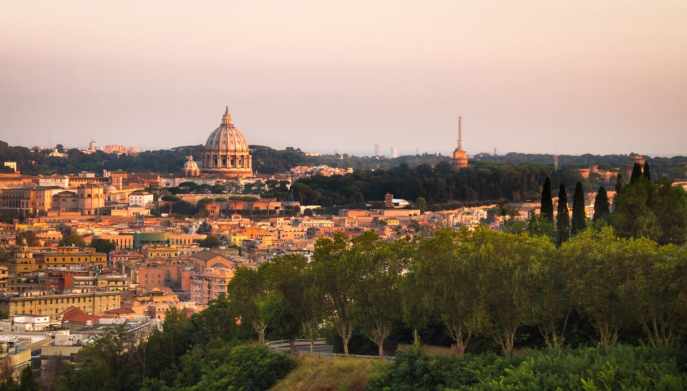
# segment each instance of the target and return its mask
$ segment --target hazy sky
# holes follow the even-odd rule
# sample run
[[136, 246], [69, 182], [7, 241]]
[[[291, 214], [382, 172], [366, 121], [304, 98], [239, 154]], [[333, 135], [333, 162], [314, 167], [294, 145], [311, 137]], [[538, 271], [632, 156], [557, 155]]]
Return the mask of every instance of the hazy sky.
[[4, 0], [0, 11], [0, 138], [13, 144], [47, 146], [59, 143], [84, 147], [92, 138], [100, 145], [116, 143], [152, 148], [200, 144], [219, 123], [226, 103], [250, 143], [277, 147], [298, 146], [306, 150], [371, 153], [376, 142], [387, 152], [392, 145], [402, 152], [449, 151], [455, 146], [457, 115], [463, 114], [465, 148], [471, 153], [494, 150], [527, 152], [687, 154], [687, 0], [588, 1], [552, 0], [522, 1], [283, 0], [215, 1], [34, 1]]

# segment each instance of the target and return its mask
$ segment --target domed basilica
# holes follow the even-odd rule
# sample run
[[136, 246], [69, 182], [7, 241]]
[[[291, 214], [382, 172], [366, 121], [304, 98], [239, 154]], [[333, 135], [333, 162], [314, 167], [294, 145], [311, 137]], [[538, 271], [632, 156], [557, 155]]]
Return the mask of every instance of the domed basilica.
[[241, 178], [253, 176], [252, 167], [252, 158], [249, 147], [241, 130], [235, 127], [227, 106], [221, 124], [209, 136], [202, 154], [201, 163], [203, 173], [212, 175], [216, 175], [228, 178]]

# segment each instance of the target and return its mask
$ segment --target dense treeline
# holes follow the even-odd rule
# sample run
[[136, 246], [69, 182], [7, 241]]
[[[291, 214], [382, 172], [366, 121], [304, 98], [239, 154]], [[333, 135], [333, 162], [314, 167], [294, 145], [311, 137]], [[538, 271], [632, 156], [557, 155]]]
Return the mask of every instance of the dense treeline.
[[242, 390], [266, 390], [283, 377], [295, 366], [295, 361], [283, 354], [275, 353], [262, 346], [250, 343], [251, 336], [248, 326], [242, 326], [237, 322], [238, 316], [225, 296], [211, 303], [206, 310], [189, 318], [183, 313], [173, 309], [168, 312], [162, 331], [155, 331], [147, 341], [140, 343], [122, 330], [113, 330], [79, 352], [74, 363], [67, 363], [57, 370], [57, 378], [41, 386], [45, 390], [93, 391], [138, 390], [161, 391]]
[[397, 355], [395, 361], [375, 375], [368, 386], [367, 390], [422, 391], [447, 390], [478, 391], [516, 391], [539, 390], [573, 391], [582, 390], [647, 390], [681, 391], [687, 388], [687, 375], [674, 353], [668, 350], [643, 347], [618, 346], [610, 349], [584, 348], [567, 351], [546, 350], [529, 352], [526, 356], [504, 357], [491, 354], [469, 355], [462, 358], [448, 357], [431, 357], [416, 351]]
[[179, 172], [185, 161], [185, 156], [192, 155], [200, 156], [200, 146], [190, 147], [181, 147], [168, 150], [146, 151], [133, 156], [109, 154], [99, 151], [92, 154], [86, 154], [77, 149], [65, 149], [58, 147], [67, 155], [63, 158], [53, 157], [48, 156], [51, 150], [39, 150], [16, 146], [9, 146], [4, 142], [0, 141], [0, 161], [16, 161], [22, 173], [34, 175], [39, 174], [49, 174], [56, 173], [61, 174], [76, 173], [82, 171], [100, 172], [104, 169], [111, 170], [121, 170], [141, 172]]
[[538, 165], [506, 165], [490, 163], [475, 163], [470, 168], [457, 171], [446, 161], [433, 166], [421, 165], [412, 168], [407, 165], [402, 165], [388, 170], [362, 171], [345, 176], [322, 177], [318, 176], [301, 180], [295, 183], [293, 187], [294, 199], [307, 204], [320, 204], [325, 206], [362, 204], [367, 201], [382, 201], [386, 193], [392, 193], [396, 197], [414, 201], [421, 197], [431, 204], [438, 204], [453, 201], [475, 202], [482, 201], [522, 201], [537, 198], [541, 183], [547, 175], [553, 175], [556, 182], [574, 184], [579, 178], [575, 173], [558, 171], [552, 174], [549, 167]]
[[643, 166], [636, 164], [633, 169], [631, 178], [627, 184], [620, 176], [615, 185], [615, 196], [612, 207], [605, 186], [599, 186], [594, 202], [594, 213], [589, 222], [585, 210], [584, 185], [580, 182], [576, 182], [572, 203], [572, 220], [570, 219], [568, 193], [565, 184], [559, 185], [557, 212], [554, 220], [551, 179], [545, 178], [541, 194], [541, 212], [539, 216], [531, 216], [528, 228], [530, 233], [543, 234], [552, 238], [560, 245], [570, 237], [584, 230], [588, 223], [597, 224], [610, 224], [621, 237], [632, 238], [647, 238], [662, 244], [674, 244], [681, 245], [687, 242], [687, 194], [682, 187], [673, 185], [668, 179], [662, 178], [657, 181], [652, 181], [652, 173], [648, 163]]
[[558, 247], [546, 237], [493, 231], [486, 229], [455, 231], [445, 230], [415, 242], [401, 241], [385, 242], [369, 232], [351, 240], [341, 236], [319, 240], [311, 263], [298, 256], [281, 257], [254, 270], [241, 269], [230, 284], [229, 295], [242, 319], [249, 322], [261, 341], [271, 329], [283, 337], [311, 336], [324, 321], [339, 335], [346, 354], [353, 331], [358, 330], [378, 346], [380, 355], [384, 353], [385, 342], [399, 321], [415, 331], [416, 344], [425, 327], [434, 319], [440, 320], [458, 355], [470, 350], [475, 337], [491, 338], [503, 353], [510, 355], [519, 344], [522, 331], [537, 332], [546, 346], [560, 348], [566, 343], [570, 318], [584, 318], [596, 336], [586, 342], [611, 347], [621, 340], [642, 341], [654, 347], [675, 347], [685, 330], [683, 325], [687, 311], [687, 248], [672, 245], [662, 246], [648, 239], [628, 239], [617, 237], [609, 227], [585, 230]]
[[[580, 155], [558, 155], [560, 168], [588, 168], [593, 165], [597, 165], [601, 168], [607, 169], [628, 167], [629, 162], [631, 162], [631, 156], [622, 154], [608, 155], [601, 155], [584, 154]], [[506, 164], [537, 164], [553, 166], [554, 155], [545, 154], [508, 153], [503, 155], [479, 154], [474, 157], [474, 160], [496, 162]], [[666, 177], [670, 179], [684, 178], [687, 167], [687, 157], [683, 156], [676, 156], [672, 157], [652, 157], [650, 161], [657, 177]]]
[[[196, 161], [200, 160], [203, 146], [199, 145], [178, 147], [166, 150], [145, 151], [135, 155], [118, 155], [99, 152], [92, 154], [84, 154], [78, 148], [66, 149], [58, 145], [58, 150], [66, 154], [65, 158], [49, 157], [50, 150], [31, 149], [19, 146], [10, 146], [5, 142], [0, 141], [0, 161], [16, 161], [21, 171], [27, 174], [64, 174], [82, 171], [121, 170], [137, 172], [177, 173], [181, 171], [187, 156], [192, 155]], [[256, 173], [269, 174], [287, 171], [297, 165], [320, 165], [325, 164], [335, 167], [352, 167], [359, 170], [389, 168], [405, 163], [412, 166], [422, 164], [435, 164], [442, 161], [447, 161], [448, 157], [432, 155], [405, 156], [393, 159], [354, 156], [350, 155], [326, 155], [316, 156], [308, 155], [299, 149], [290, 147], [280, 150], [258, 145], [250, 145], [253, 158], [253, 167]], [[0, 173], [10, 170], [0, 166]]]
[[[684, 338], [687, 315], [687, 247], [659, 244], [647, 238], [619, 238], [610, 227], [591, 226], [558, 246], [549, 237], [493, 231], [482, 227], [474, 231], [443, 230], [416, 240], [382, 241], [372, 232], [351, 239], [341, 235], [318, 240], [312, 260], [299, 255], [280, 256], [256, 268], [238, 268], [226, 295], [211, 303], [207, 310], [190, 318], [176, 311], [168, 312], [163, 331], [155, 332], [147, 342], [137, 343], [122, 333], [111, 333], [83, 350], [75, 362], [64, 367], [53, 386], [60, 390], [145, 390], [266, 389], [288, 373], [296, 363], [259, 345], [269, 339], [292, 339], [336, 335], [344, 353], [367, 351], [356, 338], [365, 336], [381, 355], [395, 348], [389, 341], [403, 340], [407, 329], [418, 347], [425, 340], [448, 340], [455, 356], [466, 356], [465, 361], [430, 359], [416, 353], [398, 358], [425, 364], [409, 375], [407, 366], [394, 364], [374, 382], [396, 389], [403, 376], [431, 376], [437, 386], [457, 387], [465, 376], [485, 376], [477, 383], [530, 381], [530, 385], [545, 378], [531, 371], [552, 376], [558, 371], [570, 371], [568, 375], [547, 380], [574, 390], [583, 374], [608, 360], [615, 381], [628, 370], [634, 379], [652, 382], [673, 380], [677, 391], [684, 383], [684, 375], [675, 374], [677, 366], [676, 350]], [[574, 346], [577, 350], [567, 354], [545, 352], [513, 355], [514, 351], [542, 347], [560, 351]], [[460, 371], [484, 365], [486, 373]], [[586, 379], [596, 384], [604, 380], [595, 373]], [[647, 346], [643, 348], [622, 348], [621, 343]], [[502, 353], [503, 359], [483, 353]], [[578, 350], [584, 346], [598, 346], [591, 350]], [[621, 358], [635, 358], [620, 364]], [[258, 345], [245, 345], [253, 339]]]
[[[50, 150], [31, 149], [19, 146], [9, 146], [6, 142], [0, 141], [0, 161], [17, 161], [21, 171], [29, 174], [72, 173], [81, 171], [120, 170], [144, 172], [177, 173], [182, 169], [186, 156], [191, 155], [197, 160], [201, 158], [202, 145], [184, 146], [164, 150], [146, 151], [134, 156], [107, 154], [100, 152], [93, 154], [85, 154], [76, 148], [66, 149], [58, 144], [58, 149], [68, 155], [64, 158], [52, 158], [48, 156]], [[403, 155], [397, 158], [392, 158], [338, 154], [308, 155], [298, 148], [288, 147], [283, 150], [278, 150], [266, 146], [250, 145], [254, 168], [257, 173], [269, 174], [286, 171], [297, 165], [320, 165], [324, 164], [335, 167], [351, 167], [358, 171], [379, 170], [388, 170], [404, 164], [410, 167], [416, 167], [423, 164], [434, 166], [440, 163], [450, 163], [450, 157], [434, 154]], [[571, 171], [596, 164], [603, 168], [625, 168], [631, 159], [628, 155], [560, 155], [560, 166]], [[553, 166], [553, 155], [533, 154], [510, 153], [503, 155], [477, 154], [472, 161], [505, 165], [532, 165], [543, 166], [551, 170]], [[657, 157], [650, 159], [657, 177], [666, 177], [670, 179], [684, 178], [687, 165], [687, 157], [677, 156], [675, 157]], [[8, 170], [0, 167], [0, 171]]]

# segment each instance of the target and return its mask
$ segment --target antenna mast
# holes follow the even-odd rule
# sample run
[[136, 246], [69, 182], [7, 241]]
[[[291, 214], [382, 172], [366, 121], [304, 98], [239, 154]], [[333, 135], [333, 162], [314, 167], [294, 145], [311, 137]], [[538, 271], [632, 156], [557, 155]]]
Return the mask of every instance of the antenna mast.
[[462, 144], [462, 116], [459, 116], [458, 133], [458, 149], [461, 150], [463, 149]]

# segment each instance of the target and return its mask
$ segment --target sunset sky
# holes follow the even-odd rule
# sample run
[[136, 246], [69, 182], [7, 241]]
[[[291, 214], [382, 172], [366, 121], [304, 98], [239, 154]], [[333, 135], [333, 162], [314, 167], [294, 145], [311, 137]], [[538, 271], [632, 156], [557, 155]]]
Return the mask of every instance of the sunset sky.
[[64, 145], [84, 147], [92, 138], [99, 145], [116, 143], [151, 148], [201, 144], [219, 123], [226, 103], [250, 143], [275, 147], [296, 146], [310, 151], [372, 154], [374, 144], [380, 144], [386, 153], [392, 145], [402, 152], [448, 152], [455, 147], [457, 115], [463, 115], [465, 148], [471, 153], [496, 150], [506, 152], [687, 154], [687, 0], [567, 1], [408, 1], [398, 0], [298, 1], [23, 1], [4, 1], [0, 18], [0, 139], [15, 145]]

